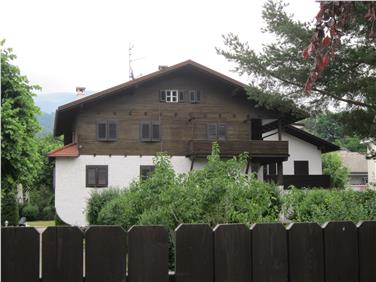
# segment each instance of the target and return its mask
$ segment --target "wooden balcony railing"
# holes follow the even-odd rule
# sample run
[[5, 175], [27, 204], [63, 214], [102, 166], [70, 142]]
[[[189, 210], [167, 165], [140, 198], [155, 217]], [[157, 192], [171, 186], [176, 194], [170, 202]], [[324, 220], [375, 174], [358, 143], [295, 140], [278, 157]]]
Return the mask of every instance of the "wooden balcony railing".
[[[221, 155], [224, 156], [231, 156], [238, 155], [242, 153], [247, 152], [250, 156], [259, 157], [275, 156], [279, 156], [283, 157], [288, 156], [288, 141], [275, 141], [253, 140], [248, 141], [217, 141], [220, 147]], [[215, 141], [209, 140], [191, 140], [189, 143], [189, 156], [206, 156], [211, 153], [212, 143]]]

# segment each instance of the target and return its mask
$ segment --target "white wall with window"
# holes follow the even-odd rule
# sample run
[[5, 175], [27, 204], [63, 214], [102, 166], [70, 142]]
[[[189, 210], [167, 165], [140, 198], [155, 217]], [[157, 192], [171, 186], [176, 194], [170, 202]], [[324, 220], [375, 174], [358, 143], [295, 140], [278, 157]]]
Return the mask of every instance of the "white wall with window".
[[[147, 167], [153, 166], [153, 160], [154, 156], [115, 156], [101, 155], [97, 156], [89, 155], [82, 155], [76, 158], [70, 158], [62, 157], [56, 158], [55, 169], [56, 184], [55, 189], [55, 206], [58, 214], [62, 220], [72, 225], [80, 226], [87, 225], [86, 216], [86, 204], [92, 192], [97, 191], [102, 191], [110, 187], [125, 188], [130, 184], [132, 180], [139, 178], [142, 166]], [[182, 173], [190, 171], [192, 162], [189, 158], [182, 156], [173, 156], [171, 160], [174, 170], [178, 173]], [[207, 159], [197, 159], [194, 163], [193, 169], [202, 169], [207, 163]], [[91, 175], [86, 175], [88, 171]], [[102, 184], [107, 181], [107, 185]], [[102, 178], [106, 175], [106, 179]]]
[[[283, 162], [283, 175], [295, 175], [295, 161], [308, 161], [308, 173], [311, 175], [322, 175], [322, 169], [321, 152], [318, 147], [310, 143], [304, 141], [294, 136], [290, 135], [286, 133], [282, 133], [282, 140], [289, 142], [289, 157], [287, 161]], [[263, 139], [266, 140], [278, 140], [278, 134], [276, 134]]]

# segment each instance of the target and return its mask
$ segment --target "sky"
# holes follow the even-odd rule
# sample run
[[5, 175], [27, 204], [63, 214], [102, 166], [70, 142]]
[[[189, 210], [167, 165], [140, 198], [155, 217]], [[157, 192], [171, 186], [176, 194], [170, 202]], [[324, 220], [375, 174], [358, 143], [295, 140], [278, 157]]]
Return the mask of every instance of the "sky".
[[[60, 1], [42, 0], [2, 0], [0, 4], [2, 13], [0, 19], [0, 39], [6, 38], [5, 47], [11, 47], [18, 58], [15, 63], [20, 67], [22, 74], [27, 75], [31, 83], [40, 85], [42, 89], [38, 95], [60, 92], [75, 92], [75, 86], [84, 86], [88, 90], [96, 92], [129, 81], [128, 66], [129, 44], [133, 44], [132, 57], [135, 61], [131, 64], [136, 78], [157, 70], [159, 65], [172, 65], [190, 59], [245, 83], [246, 79], [230, 71], [234, 66], [223, 57], [216, 54], [215, 47], [224, 47], [222, 35], [231, 32], [238, 35], [242, 41], [248, 41], [249, 45], [257, 50], [261, 50], [262, 44], [270, 40], [270, 35], [262, 34], [261, 29], [264, 25], [261, 16], [263, 0], [200, 1], [192, 0], [188, 1], [170, 0], [147, 1], [143, 0], [131, 1], [109, 0], [105, 1], [69, 0]], [[290, 0], [289, 12], [294, 14], [294, 18], [303, 21], [311, 21], [317, 13], [319, 4], [313, 0]]]

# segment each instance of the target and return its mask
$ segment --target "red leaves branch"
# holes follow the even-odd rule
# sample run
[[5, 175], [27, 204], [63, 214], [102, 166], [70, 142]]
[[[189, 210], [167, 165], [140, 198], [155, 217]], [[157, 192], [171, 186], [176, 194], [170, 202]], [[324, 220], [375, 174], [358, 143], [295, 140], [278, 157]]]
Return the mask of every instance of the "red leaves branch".
[[[336, 49], [337, 51], [341, 44], [341, 37], [344, 33], [343, 30], [346, 24], [354, 24], [354, 19], [353, 15], [355, 6], [353, 2], [338, 2], [326, 1], [320, 3], [320, 9], [316, 17], [316, 28], [310, 40], [310, 44], [303, 50], [303, 58], [307, 60], [310, 56], [314, 58], [314, 63], [304, 88], [304, 91], [308, 93], [312, 90], [314, 84], [318, 77], [324, 70], [331, 60], [335, 60]], [[369, 8], [365, 17], [366, 20], [372, 22], [369, 37], [371, 39], [376, 39], [376, 4], [369, 1]]]

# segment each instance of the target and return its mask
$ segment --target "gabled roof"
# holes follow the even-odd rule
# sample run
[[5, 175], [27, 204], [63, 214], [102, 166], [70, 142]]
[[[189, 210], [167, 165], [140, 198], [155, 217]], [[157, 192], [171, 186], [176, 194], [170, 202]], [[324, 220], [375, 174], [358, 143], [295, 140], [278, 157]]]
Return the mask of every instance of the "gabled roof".
[[365, 154], [362, 154], [357, 152], [353, 152], [346, 150], [342, 150], [338, 152], [342, 159], [344, 165], [349, 169], [350, 173], [355, 174], [359, 173], [358, 174], [362, 173], [366, 174], [368, 171], [368, 166]]
[[284, 131], [289, 134], [319, 147], [322, 153], [325, 153], [340, 150], [340, 147], [336, 145], [321, 138], [311, 134], [303, 130], [291, 125], [287, 125], [284, 127]]
[[244, 84], [227, 76], [213, 70], [207, 67], [195, 62], [191, 60], [187, 60], [178, 64], [168, 67], [138, 78], [107, 89], [94, 94], [66, 104], [58, 107], [58, 111], [65, 110], [90, 101], [98, 99], [102, 97], [110, 95], [115, 92], [129, 88], [140, 84], [150, 80], [173, 72], [183, 67], [192, 66], [202, 70], [212, 75], [222, 79], [232, 84], [241, 88], [246, 87], [246, 84]]
[[48, 153], [48, 157], [77, 157], [79, 156], [79, 152], [77, 144], [74, 144], [72, 143], [56, 149]]
[[[84, 104], [100, 100], [101, 99], [109, 97], [112, 95], [117, 94], [125, 90], [132, 89], [137, 87], [142, 84], [152, 80], [161, 78], [167, 75], [182, 69], [193, 69], [201, 72], [208, 76], [225, 82], [237, 89], [242, 90], [245, 94], [247, 85], [202, 65], [191, 60], [187, 60], [178, 64], [168, 67], [162, 69], [144, 76], [110, 88], [63, 105], [59, 107], [56, 111], [54, 129], [54, 135], [58, 136], [69, 130], [69, 127], [73, 121], [73, 117]], [[286, 122], [290, 123], [301, 119], [292, 114], [285, 113]]]

